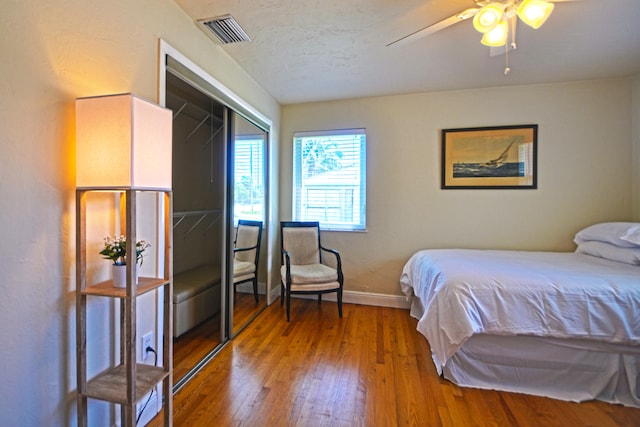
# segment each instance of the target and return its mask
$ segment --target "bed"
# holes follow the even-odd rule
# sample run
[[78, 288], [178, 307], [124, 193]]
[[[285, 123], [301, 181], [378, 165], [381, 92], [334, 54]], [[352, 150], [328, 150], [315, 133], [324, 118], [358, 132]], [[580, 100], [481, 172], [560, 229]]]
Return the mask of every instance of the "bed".
[[576, 235], [576, 252], [543, 252], [449, 249], [422, 250], [414, 254], [404, 266], [400, 281], [403, 292], [411, 302], [411, 315], [418, 319], [417, 330], [427, 338], [438, 374], [461, 386], [517, 392], [573, 401], [582, 401], [594, 399], [640, 408], [640, 223], [604, 223], [588, 227]]

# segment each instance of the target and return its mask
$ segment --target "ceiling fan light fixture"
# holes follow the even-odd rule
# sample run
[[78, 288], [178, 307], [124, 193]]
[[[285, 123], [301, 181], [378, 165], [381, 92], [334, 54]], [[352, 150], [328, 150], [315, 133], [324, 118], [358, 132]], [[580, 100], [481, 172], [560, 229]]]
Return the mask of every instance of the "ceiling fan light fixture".
[[494, 2], [482, 7], [475, 15], [473, 19], [473, 25], [476, 30], [481, 33], [486, 33], [494, 29], [501, 21], [503, 17], [505, 6], [504, 4]]
[[517, 14], [520, 19], [528, 25], [535, 29], [537, 29], [545, 23], [547, 19], [551, 14], [554, 8], [554, 4], [544, 0], [524, 0], [518, 7]]
[[502, 19], [491, 31], [484, 33], [482, 38], [481, 43], [487, 46], [497, 47], [498, 46], [505, 46], [508, 36], [508, 23], [506, 19]]

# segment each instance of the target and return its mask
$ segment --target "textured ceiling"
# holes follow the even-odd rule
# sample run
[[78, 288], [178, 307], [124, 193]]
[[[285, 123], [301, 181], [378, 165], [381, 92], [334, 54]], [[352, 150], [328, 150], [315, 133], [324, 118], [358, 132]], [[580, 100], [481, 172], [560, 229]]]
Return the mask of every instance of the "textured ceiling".
[[523, 24], [517, 26], [517, 49], [509, 53], [510, 74], [504, 76], [505, 54], [490, 57], [489, 48], [480, 44], [480, 34], [475, 31], [469, 19], [431, 35], [401, 46], [386, 47], [388, 43], [474, 5], [471, 0], [175, 0], [194, 20], [231, 14], [251, 38], [252, 42], [224, 45], [212, 40], [210, 49], [223, 49], [282, 104], [397, 94], [625, 76], [640, 73], [640, 0], [589, 0], [560, 2], [547, 22], [536, 31]]

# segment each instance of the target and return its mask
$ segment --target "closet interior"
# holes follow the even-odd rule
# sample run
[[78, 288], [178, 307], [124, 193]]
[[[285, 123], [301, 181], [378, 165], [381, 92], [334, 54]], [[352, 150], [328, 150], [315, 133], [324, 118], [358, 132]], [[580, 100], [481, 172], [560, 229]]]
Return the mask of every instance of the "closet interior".
[[254, 273], [257, 278], [257, 295], [250, 280], [234, 286], [234, 244], [236, 240], [238, 220], [256, 220], [264, 225], [265, 203], [264, 185], [266, 180], [264, 164], [267, 133], [200, 88], [182, 77], [166, 72], [166, 107], [173, 111], [173, 265], [174, 288], [173, 297], [174, 382], [178, 388], [206, 362], [226, 341], [230, 339], [266, 306], [266, 256], [265, 231], [262, 229], [262, 243], [257, 250], [262, 260]]

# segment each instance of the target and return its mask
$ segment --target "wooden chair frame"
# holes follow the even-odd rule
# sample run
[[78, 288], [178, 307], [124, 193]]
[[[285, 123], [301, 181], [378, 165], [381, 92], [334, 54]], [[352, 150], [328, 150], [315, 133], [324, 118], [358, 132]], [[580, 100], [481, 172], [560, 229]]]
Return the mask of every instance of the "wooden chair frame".
[[[239, 220], [237, 225], [233, 251], [234, 255], [238, 252], [242, 252], [255, 250], [255, 259], [254, 257], [255, 270], [253, 278], [241, 280], [236, 282], [234, 276], [234, 290], [237, 285], [248, 282], [252, 282], [254, 297], [257, 304], [259, 302], [258, 289], [258, 277], [259, 257], [261, 242], [262, 227], [263, 225], [262, 221]], [[237, 242], [239, 230], [241, 226], [258, 227], [258, 233], [256, 245], [248, 247], [235, 247]]]
[[[339, 317], [342, 318], [342, 301], [344, 277], [343, 277], [341, 257], [337, 250], [323, 247], [321, 243], [319, 222], [287, 221], [280, 222], [281, 261], [281, 265], [286, 267], [286, 274], [281, 276], [281, 306], [286, 302], [286, 309], [287, 321], [290, 322], [290, 300], [292, 294], [318, 294], [318, 303], [321, 303], [323, 294], [336, 292], [337, 296], [337, 301]], [[303, 227], [315, 228], [318, 240], [319, 254], [319, 262], [323, 265], [323, 253], [334, 255], [336, 263], [337, 277], [338, 287], [324, 290], [291, 290], [291, 256], [284, 248], [284, 228]]]

